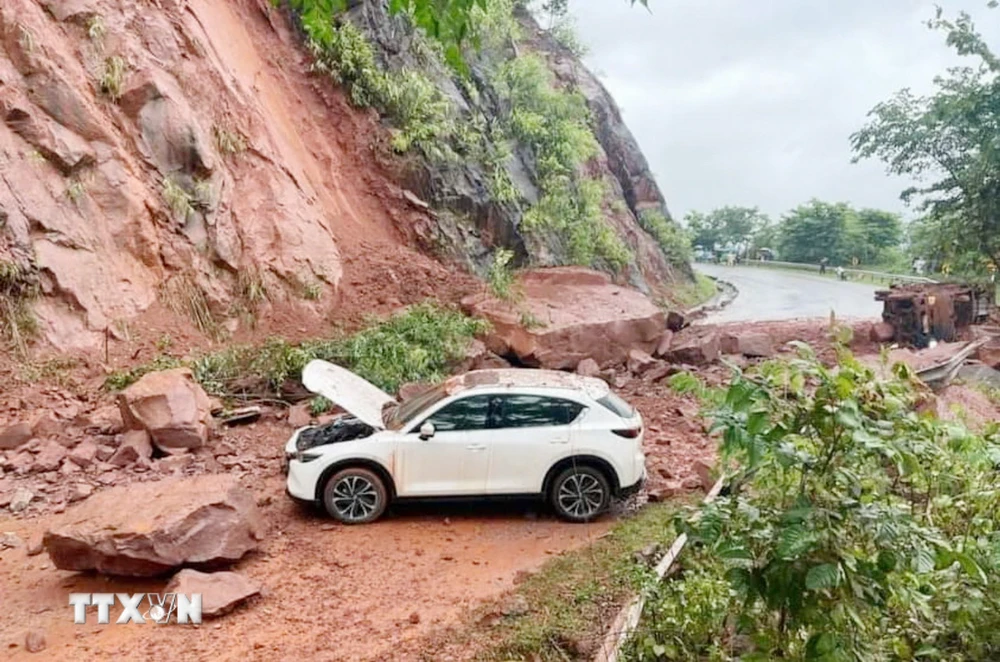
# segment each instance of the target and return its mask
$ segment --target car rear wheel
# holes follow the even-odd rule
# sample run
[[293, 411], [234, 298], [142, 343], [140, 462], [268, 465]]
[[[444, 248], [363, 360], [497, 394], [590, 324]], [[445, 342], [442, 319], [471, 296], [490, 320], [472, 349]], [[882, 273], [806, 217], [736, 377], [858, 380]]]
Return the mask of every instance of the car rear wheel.
[[602, 471], [589, 466], [571, 466], [560, 473], [553, 482], [550, 493], [550, 501], [558, 516], [571, 522], [587, 522], [598, 516], [606, 510], [611, 500], [611, 492], [609, 483]]
[[358, 467], [343, 469], [331, 476], [324, 487], [323, 504], [328, 514], [344, 524], [360, 524], [372, 522], [382, 515], [388, 504], [388, 494], [383, 481], [377, 474], [367, 469]]

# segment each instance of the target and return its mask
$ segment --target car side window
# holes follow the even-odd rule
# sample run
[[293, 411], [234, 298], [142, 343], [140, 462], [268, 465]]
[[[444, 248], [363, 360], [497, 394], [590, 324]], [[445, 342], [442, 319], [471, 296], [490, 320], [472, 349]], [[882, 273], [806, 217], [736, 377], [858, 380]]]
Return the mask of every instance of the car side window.
[[480, 430], [487, 427], [489, 408], [489, 396], [480, 395], [468, 397], [452, 402], [430, 416], [426, 420], [432, 423], [438, 432], [449, 431]]
[[569, 400], [533, 395], [503, 395], [495, 402], [493, 428], [519, 428], [566, 425], [573, 422], [584, 408], [584, 405]]

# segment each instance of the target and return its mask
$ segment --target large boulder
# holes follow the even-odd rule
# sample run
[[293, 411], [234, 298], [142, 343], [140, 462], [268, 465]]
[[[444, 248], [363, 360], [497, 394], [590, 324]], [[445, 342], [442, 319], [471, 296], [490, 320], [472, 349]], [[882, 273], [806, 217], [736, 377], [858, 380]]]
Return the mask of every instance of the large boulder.
[[156, 446], [167, 452], [178, 449], [196, 448], [205, 444], [209, 435], [211, 416], [211, 402], [204, 390], [196, 383], [190, 370], [185, 367], [149, 373], [119, 394], [119, 406], [127, 428], [146, 430]]
[[664, 330], [664, 315], [650, 299], [637, 291], [612, 284], [605, 274], [575, 266], [527, 271], [519, 280], [524, 299], [514, 303], [499, 300], [485, 293], [468, 296], [462, 303], [464, 309], [471, 314], [488, 320], [493, 328], [485, 343], [496, 354], [515, 357], [522, 365], [554, 369], [574, 369], [584, 359], [591, 358], [601, 366], [625, 363], [631, 349], [653, 352]]
[[200, 566], [234, 562], [257, 547], [263, 533], [263, 522], [252, 495], [230, 475], [203, 475], [189, 478], [174, 478], [107, 489], [68, 509], [45, 533], [42, 543], [57, 568], [81, 571], [94, 570], [112, 575], [135, 576], [157, 576], [183, 566]]
[[720, 352], [720, 344], [718, 334], [711, 332], [706, 334], [690, 336], [671, 348], [666, 357], [674, 363], [697, 365], [703, 365], [713, 362], [719, 358]]
[[770, 336], [766, 333], [754, 332], [746, 332], [738, 334], [727, 333], [720, 336], [720, 351], [725, 354], [733, 354], [751, 357], [770, 357], [774, 355], [774, 346]]
[[188, 595], [197, 594], [202, 595], [202, 615], [208, 617], [220, 616], [230, 611], [246, 600], [260, 593], [261, 587], [257, 584], [239, 573], [228, 571], [206, 573], [190, 569], [184, 569], [175, 575], [166, 587], [164, 592]]

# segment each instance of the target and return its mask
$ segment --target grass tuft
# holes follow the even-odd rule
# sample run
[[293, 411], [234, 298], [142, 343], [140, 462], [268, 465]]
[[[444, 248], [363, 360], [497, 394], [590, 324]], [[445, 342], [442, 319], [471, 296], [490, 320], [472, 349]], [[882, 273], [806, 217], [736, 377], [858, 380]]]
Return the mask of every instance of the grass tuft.
[[124, 58], [118, 55], [114, 55], [105, 59], [103, 71], [99, 82], [101, 92], [107, 96], [112, 102], [116, 102], [121, 98], [124, 88], [124, 84], [128, 69], [128, 65]]

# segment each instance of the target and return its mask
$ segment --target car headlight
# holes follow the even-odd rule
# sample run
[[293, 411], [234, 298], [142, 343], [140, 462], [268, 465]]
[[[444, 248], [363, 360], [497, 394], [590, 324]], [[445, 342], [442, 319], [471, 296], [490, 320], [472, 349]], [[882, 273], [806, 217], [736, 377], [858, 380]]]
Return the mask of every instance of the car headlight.
[[317, 453], [313, 453], [305, 452], [300, 451], [300, 452], [295, 453], [294, 458], [299, 462], [303, 463], [307, 463], [312, 461], [318, 459], [321, 455]]

